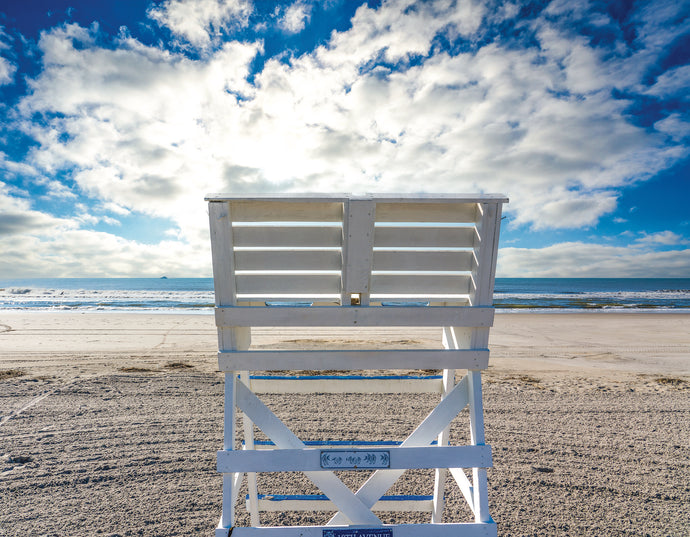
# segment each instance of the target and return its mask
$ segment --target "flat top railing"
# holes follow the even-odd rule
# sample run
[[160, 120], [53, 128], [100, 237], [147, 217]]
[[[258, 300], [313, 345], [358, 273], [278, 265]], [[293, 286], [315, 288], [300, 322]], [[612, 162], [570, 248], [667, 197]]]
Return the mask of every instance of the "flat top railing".
[[210, 193], [205, 196], [205, 201], [277, 201], [284, 202], [288, 201], [319, 202], [342, 202], [350, 200], [365, 199], [380, 202], [399, 202], [404, 203], [408, 202], [431, 203], [456, 202], [479, 203], [508, 203], [508, 199], [505, 195], [493, 193], [485, 194], [425, 194], [391, 193], [380, 194], [374, 193], [353, 194], [341, 193], [328, 194], [322, 193], [289, 193], [277, 195], [273, 194], [238, 194]]

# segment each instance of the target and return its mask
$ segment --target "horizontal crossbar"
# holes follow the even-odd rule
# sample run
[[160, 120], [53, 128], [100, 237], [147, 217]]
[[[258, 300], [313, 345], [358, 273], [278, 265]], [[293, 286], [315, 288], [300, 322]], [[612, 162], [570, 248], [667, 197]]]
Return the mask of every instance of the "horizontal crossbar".
[[[387, 469], [469, 468], [487, 468], [492, 466], [491, 446], [430, 446], [428, 447], [396, 447], [388, 449], [349, 449], [346, 453], [359, 454], [363, 457], [371, 453], [383, 453], [389, 456]], [[321, 466], [322, 454], [329, 452], [338, 453], [338, 449], [279, 449], [271, 451], [261, 450], [253, 450], [217, 451], [217, 470], [222, 473], [241, 472], [321, 471], [325, 469]], [[371, 467], [348, 467], [347, 470], [371, 470]]]
[[418, 327], [439, 326], [472, 327], [486, 328], [493, 326], [494, 312], [493, 307], [464, 307], [376, 306], [362, 307], [350, 306], [334, 307], [330, 306], [294, 307], [287, 306], [278, 308], [242, 306], [217, 308], [215, 313], [217, 327], [238, 326], [252, 327], [269, 326], [358, 326], [380, 327], [393, 326], [413, 326]]
[[[469, 537], [497, 537], [497, 528], [494, 522], [485, 523], [409, 524], [385, 525], [366, 527], [358, 527], [357, 530], [372, 529], [382, 529], [391, 528], [393, 537], [454, 537], [458, 536]], [[324, 530], [350, 529], [348, 526], [295, 526], [289, 527], [273, 526], [265, 526], [261, 527], [232, 527], [232, 537], [324, 537]], [[228, 537], [230, 529], [221, 527], [216, 530], [215, 537]], [[346, 535], [340, 532], [331, 534], [340, 537]], [[360, 531], [359, 536], [366, 535]]]
[[[365, 446], [370, 448], [373, 447], [393, 447], [401, 445], [402, 441], [386, 440], [373, 441], [353, 440], [304, 440], [304, 444], [309, 447], [322, 447], [322, 446], [343, 448], [344, 447], [361, 447]], [[268, 448], [272, 449], [275, 448], [275, 443], [269, 440], [258, 440], [254, 440], [255, 449]], [[434, 445], [438, 442], [434, 441], [431, 445]]]
[[237, 371], [306, 370], [363, 370], [386, 369], [484, 369], [488, 367], [489, 349], [455, 350], [414, 350], [314, 350], [227, 351], [218, 353], [219, 370], [224, 372]]
[[[298, 511], [325, 511], [330, 512], [337, 511], [337, 507], [324, 495], [258, 495], [258, 511], [271, 512]], [[396, 496], [384, 496], [373, 506], [372, 511], [397, 512], [431, 512], [433, 508], [433, 496], [409, 495], [405, 496], [400, 495]]]
[[391, 376], [344, 376], [326, 375], [324, 376], [298, 376], [292, 377], [250, 376], [250, 387], [254, 393], [279, 393], [283, 394], [310, 393], [443, 393], [443, 381], [441, 376], [415, 377]]

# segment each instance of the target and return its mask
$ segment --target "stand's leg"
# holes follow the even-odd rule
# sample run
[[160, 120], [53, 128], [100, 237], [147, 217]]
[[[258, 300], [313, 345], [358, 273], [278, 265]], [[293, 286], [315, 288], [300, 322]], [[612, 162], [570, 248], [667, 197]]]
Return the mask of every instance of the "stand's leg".
[[[230, 450], [234, 449], [235, 434], [235, 420], [236, 392], [235, 388], [236, 376], [234, 372], [230, 372], [225, 374], [224, 427], [223, 450]], [[223, 474], [223, 497], [221, 521], [220, 525], [224, 528], [228, 528], [234, 526], [235, 516], [235, 503], [236, 497], [239, 487], [239, 480], [235, 474]]]
[[[468, 372], [469, 381], [468, 385], [469, 391], [469, 401], [470, 421], [471, 443], [474, 445], [485, 445], [484, 425], [482, 399], [481, 374], [478, 370]], [[490, 522], [491, 518], [489, 514], [488, 501], [488, 495], [487, 472], [485, 468], [473, 468], [473, 486], [475, 522]]]
[[[247, 479], [249, 503], [250, 522], [252, 526], [260, 526], [260, 521], [258, 503], [257, 477], [255, 472], [247, 472]], [[250, 418], [244, 413], [242, 417], [244, 433], [244, 446], [246, 450], [255, 450], [254, 437], [254, 425]], [[243, 371], [240, 375], [241, 380], [247, 387], [250, 384], [249, 373]]]
[[[435, 469], [435, 476], [433, 500], [433, 509], [431, 519], [431, 523], [442, 523], [444, 505], [445, 483], [447, 473], [447, 469], [443, 468]], [[455, 385], [455, 369], [446, 369], [443, 374], [443, 398]], [[449, 436], [450, 426], [447, 426], [438, 436], [437, 441], [439, 446], [446, 446], [449, 442]], [[449, 348], [449, 346], [444, 328], [443, 344], [445, 348]]]

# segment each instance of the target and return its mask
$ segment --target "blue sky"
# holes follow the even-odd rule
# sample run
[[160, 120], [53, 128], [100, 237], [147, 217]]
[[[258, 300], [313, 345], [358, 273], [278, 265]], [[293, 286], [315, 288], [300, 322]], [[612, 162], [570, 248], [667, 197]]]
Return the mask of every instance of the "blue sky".
[[0, 2], [0, 277], [211, 276], [205, 197], [208, 192], [497, 192], [510, 196], [502, 229], [498, 276], [690, 277], [690, 3], [682, 1], [611, 1], [493, 2], [458, 0], [411, 2], [192, 0], [97, 2], [82, 0]]

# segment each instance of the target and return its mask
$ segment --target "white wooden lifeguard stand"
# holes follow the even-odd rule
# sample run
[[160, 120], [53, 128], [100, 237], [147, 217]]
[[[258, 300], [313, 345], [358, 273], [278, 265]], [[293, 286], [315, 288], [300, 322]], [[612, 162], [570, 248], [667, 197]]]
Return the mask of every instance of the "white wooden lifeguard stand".
[[[208, 196], [219, 347], [219, 369], [225, 373], [224, 447], [217, 455], [217, 470], [223, 474], [223, 507], [215, 537], [240, 536], [372, 537], [497, 536], [496, 526], [489, 514], [486, 468], [492, 466], [490, 446], [485, 444], [480, 371], [489, 366], [488, 336], [493, 320], [492, 300], [501, 210], [507, 199], [501, 195], [349, 195], [241, 196], [214, 194]], [[306, 370], [375, 370], [434, 369], [444, 370], [439, 382], [440, 402], [406, 439], [394, 446], [383, 442], [377, 447], [367, 442], [304, 444], [255, 394], [270, 391], [263, 376], [250, 376], [251, 371]], [[251, 327], [407, 327], [439, 327], [444, 349], [419, 350], [250, 350]], [[411, 391], [408, 377], [358, 379], [349, 390], [341, 387], [353, 378], [344, 373], [341, 379], [298, 376], [292, 383], [295, 392], [314, 392]], [[303, 471], [324, 495], [284, 497], [259, 495], [256, 484], [256, 472]], [[406, 469], [435, 468], [434, 495], [429, 498], [383, 496]], [[259, 526], [261, 510], [326, 510], [335, 513], [325, 526]], [[450, 471], [474, 515], [474, 522], [443, 522], [445, 472]], [[420, 503], [431, 513], [428, 524], [382, 524], [375, 511], [417, 510]], [[470, 445], [449, 446], [449, 424], [464, 407], [469, 407]], [[251, 527], [235, 527], [235, 506], [245, 473]], [[351, 490], [332, 472], [336, 470], [363, 470], [373, 472], [357, 492]], [[260, 449], [254, 438], [255, 424], [269, 438], [275, 449]], [[243, 448], [237, 449], [236, 407], [243, 413]], [[456, 370], [468, 372], [456, 383]], [[284, 380], [279, 391], [291, 391]]]

